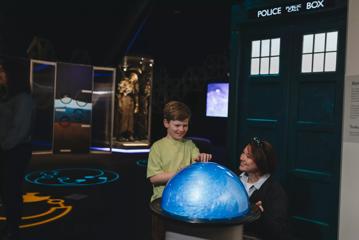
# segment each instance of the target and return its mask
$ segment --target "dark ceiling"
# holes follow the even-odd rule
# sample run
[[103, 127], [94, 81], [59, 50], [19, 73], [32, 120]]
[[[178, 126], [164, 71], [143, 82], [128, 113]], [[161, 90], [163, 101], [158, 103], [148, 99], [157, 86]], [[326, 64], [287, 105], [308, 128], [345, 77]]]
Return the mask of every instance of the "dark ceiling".
[[164, 61], [184, 62], [191, 63], [191, 59], [228, 50], [230, 17], [230, 1], [178, 0], [143, 0], [93, 1], [73, 0], [68, 2], [62, 1], [20, 1], [12, 0], [4, 4], [0, 10], [0, 54], [29, 57], [29, 50], [37, 52], [34, 43], [41, 43], [46, 51], [41, 53], [45, 59], [58, 61], [75, 62], [97, 65], [116, 65], [124, 55], [140, 55], [147, 56]]

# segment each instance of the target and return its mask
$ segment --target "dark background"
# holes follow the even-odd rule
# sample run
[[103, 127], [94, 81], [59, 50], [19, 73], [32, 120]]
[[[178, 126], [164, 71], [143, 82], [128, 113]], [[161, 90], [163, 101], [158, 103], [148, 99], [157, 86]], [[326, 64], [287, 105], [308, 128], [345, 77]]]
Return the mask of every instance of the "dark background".
[[154, 142], [165, 134], [162, 124], [162, 108], [165, 102], [172, 100], [179, 100], [188, 104], [193, 112], [190, 129], [188, 135], [208, 138], [217, 146], [224, 150], [226, 144], [227, 118], [205, 118], [206, 96], [206, 88], [208, 82], [228, 82], [229, 70], [230, 9], [231, 0], [206, 1], [202, 0], [191, 1], [183, 0], [155, 0], [83, 1], [21, 1], [17, 0], [2, 3], [0, 10], [0, 54], [5, 55], [61, 62], [79, 63], [100, 66], [108, 66], [117, 67], [124, 55], [132, 55], [153, 58], [155, 62], [154, 69], [152, 108], [151, 137]]

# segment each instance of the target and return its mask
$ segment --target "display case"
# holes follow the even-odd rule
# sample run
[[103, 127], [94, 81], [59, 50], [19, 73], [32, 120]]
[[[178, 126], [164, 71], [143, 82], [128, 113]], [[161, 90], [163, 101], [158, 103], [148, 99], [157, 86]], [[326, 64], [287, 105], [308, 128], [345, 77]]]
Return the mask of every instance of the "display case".
[[114, 130], [113, 137], [113, 147], [144, 147], [149, 146], [150, 140], [151, 99], [153, 72], [153, 67], [154, 63], [153, 59], [136, 56], [125, 56], [118, 68], [118, 72], [116, 81], [115, 98]]

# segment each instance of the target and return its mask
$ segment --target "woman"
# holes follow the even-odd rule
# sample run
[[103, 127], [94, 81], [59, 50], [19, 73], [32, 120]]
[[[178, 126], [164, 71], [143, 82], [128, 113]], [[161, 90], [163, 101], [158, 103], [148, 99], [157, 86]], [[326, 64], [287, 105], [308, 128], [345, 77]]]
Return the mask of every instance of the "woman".
[[256, 137], [254, 137], [245, 147], [240, 157], [240, 164], [239, 169], [241, 173], [240, 178], [246, 189], [249, 197], [250, 203], [258, 206], [261, 212], [261, 217], [257, 220], [244, 226], [245, 234], [253, 235], [257, 236], [261, 239], [269, 240], [276, 239], [291, 239], [288, 231], [287, 214], [287, 196], [280, 184], [273, 179], [272, 174], [274, 172], [276, 164], [276, 157], [271, 144]]
[[21, 218], [22, 204], [22, 186], [26, 168], [31, 158], [31, 137], [30, 133], [32, 118], [32, 111], [33, 107], [28, 78], [28, 73], [26, 65], [14, 60], [8, 60], [5, 62], [0, 63], [0, 183], [1, 197], [7, 220], [5, 228], [2, 231], [2, 239], [19, 239], [19, 227]]

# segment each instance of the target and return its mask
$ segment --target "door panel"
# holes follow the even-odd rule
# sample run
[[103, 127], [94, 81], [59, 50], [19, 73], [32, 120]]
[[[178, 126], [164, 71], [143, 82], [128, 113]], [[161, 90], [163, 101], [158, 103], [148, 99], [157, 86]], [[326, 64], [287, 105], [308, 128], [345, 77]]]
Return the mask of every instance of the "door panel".
[[[302, 22], [300, 26], [289, 22], [276, 27], [259, 25], [243, 28], [243, 38], [240, 45], [242, 53], [239, 79], [242, 83], [239, 90], [239, 108], [238, 147], [242, 148], [250, 136], [258, 136], [268, 140], [272, 143], [279, 157], [279, 162], [277, 174], [289, 195], [291, 219], [297, 235], [305, 239], [336, 239], [338, 222], [339, 176], [340, 164], [342, 100], [344, 73], [344, 44], [345, 37], [344, 22], [338, 18], [315, 24], [315, 21]], [[303, 41], [303, 36], [312, 34], [313, 39], [319, 39], [326, 32], [338, 31], [338, 43], [334, 54], [328, 40], [324, 41], [322, 48], [318, 47], [319, 40], [313, 41], [312, 65], [310, 69], [316, 69], [313, 63], [317, 55], [324, 56], [329, 52], [336, 55], [335, 71], [330, 71], [316, 72], [302, 73]], [[251, 61], [253, 63], [252, 42], [260, 40], [280, 38], [280, 65], [278, 74], [251, 75]], [[330, 59], [324, 57], [322, 62], [316, 62], [316, 65], [325, 65]]]

